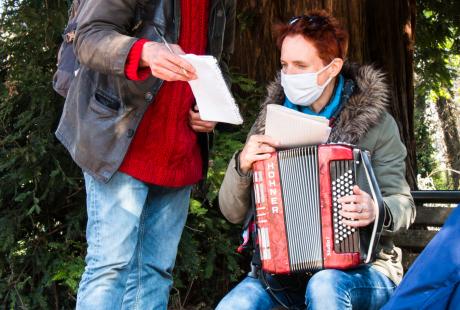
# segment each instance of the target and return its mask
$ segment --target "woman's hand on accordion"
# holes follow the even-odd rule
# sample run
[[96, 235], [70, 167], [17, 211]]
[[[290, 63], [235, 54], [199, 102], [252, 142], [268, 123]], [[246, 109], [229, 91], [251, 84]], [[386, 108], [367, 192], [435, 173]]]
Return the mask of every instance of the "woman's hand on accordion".
[[270, 158], [272, 152], [275, 152], [275, 148], [280, 144], [272, 138], [266, 135], [252, 135], [248, 140], [245, 145], [239, 156], [240, 171], [246, 174], [252, 169], [252, 164], [257, 161], [266, 159]]
[[353, 195], [346, 196], [342, 197], [338, 200], [342, 207], [339, 213], [343, 217], [342, 222], [345, 226], [346, 225], [353, 227], [363, 227], [368, 225], [375, 220], [376, 212], [376, 207], [374, 202], [370, 195], [355, 185], [353, 188]]

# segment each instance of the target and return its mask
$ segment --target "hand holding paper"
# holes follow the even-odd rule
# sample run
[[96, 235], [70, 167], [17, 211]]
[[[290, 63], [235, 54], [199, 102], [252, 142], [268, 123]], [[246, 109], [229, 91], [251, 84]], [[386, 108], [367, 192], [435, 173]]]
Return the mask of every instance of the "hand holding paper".
[[229, 123], [234, 124], [240, 124], [244, 121], [241, 116], [237, 105], [224, 80], [221, 72], [217, 64], [217, 60], [212, 56], [199, 56], [191, 54], [180, 55], [194, 66], [198, 79], [188, 81], [194, 94], [201, 117], [203, 120]]

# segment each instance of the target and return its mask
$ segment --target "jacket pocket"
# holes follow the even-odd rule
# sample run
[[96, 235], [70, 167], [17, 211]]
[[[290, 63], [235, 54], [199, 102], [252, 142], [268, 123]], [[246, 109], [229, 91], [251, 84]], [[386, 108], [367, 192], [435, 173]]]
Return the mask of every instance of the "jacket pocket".
[[105, 179], [109, 178], [117, 168], [123, 155], [127, 145], [130, 140], [122, 137], [126, 137], [126, 128], [129, 128], [128, 119], [123, 117], [122, 113], [107, 106], [108, 102], [100, 96], [95, 93], [89, 99], [88, 110], [79, 121], [83, 124], [79, 126], [77, 136], [79, 146], [79, 150], [76, 155], [76, 161], [82, 164], [85, 169]]
[[108, 111], [116, 112], [120, 109], [121, 105], [121, 101], [119, 99], [112, 95], [99, 89], [95, 91], [95, 93], [93, 102], [99, 105], [105, 109], [108, 109]]

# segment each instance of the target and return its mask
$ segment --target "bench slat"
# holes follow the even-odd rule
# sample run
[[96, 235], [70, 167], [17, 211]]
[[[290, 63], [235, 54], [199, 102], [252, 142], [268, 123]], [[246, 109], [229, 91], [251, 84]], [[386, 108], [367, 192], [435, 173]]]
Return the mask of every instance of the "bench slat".
[[402, 231], [395, 235], [394, 239], [394, 243], [399, 247], [409, 249], [418, 249], [420, 250], [425, 247], [428, 242], [433, 238], [437, 231], [419, 230], [410, 230], [406, 231]]
[[442, 226], [443, 224], [454, 208], [446, 207], [431, 207], [417, 206], [416, 213], [415, 223], [413, 223], [417, 225], [438, 226]]

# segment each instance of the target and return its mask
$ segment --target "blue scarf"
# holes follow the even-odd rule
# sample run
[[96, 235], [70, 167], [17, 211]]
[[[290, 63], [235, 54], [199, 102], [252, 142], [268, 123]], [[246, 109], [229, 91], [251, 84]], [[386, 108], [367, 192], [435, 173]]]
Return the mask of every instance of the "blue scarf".
[[343, 88], [344, 84], [344, 79], [342, 75], [339, 76], [338, 84], [330, 101], [319, 113], [314, 112], [311, 108], [307, 106], [303, 106], [292, 103], [286, 96], [284, 106], [310, 115], [323, 116], [329, 119], [333, 116], [336, 111], [340, 108], [342, 93]]

